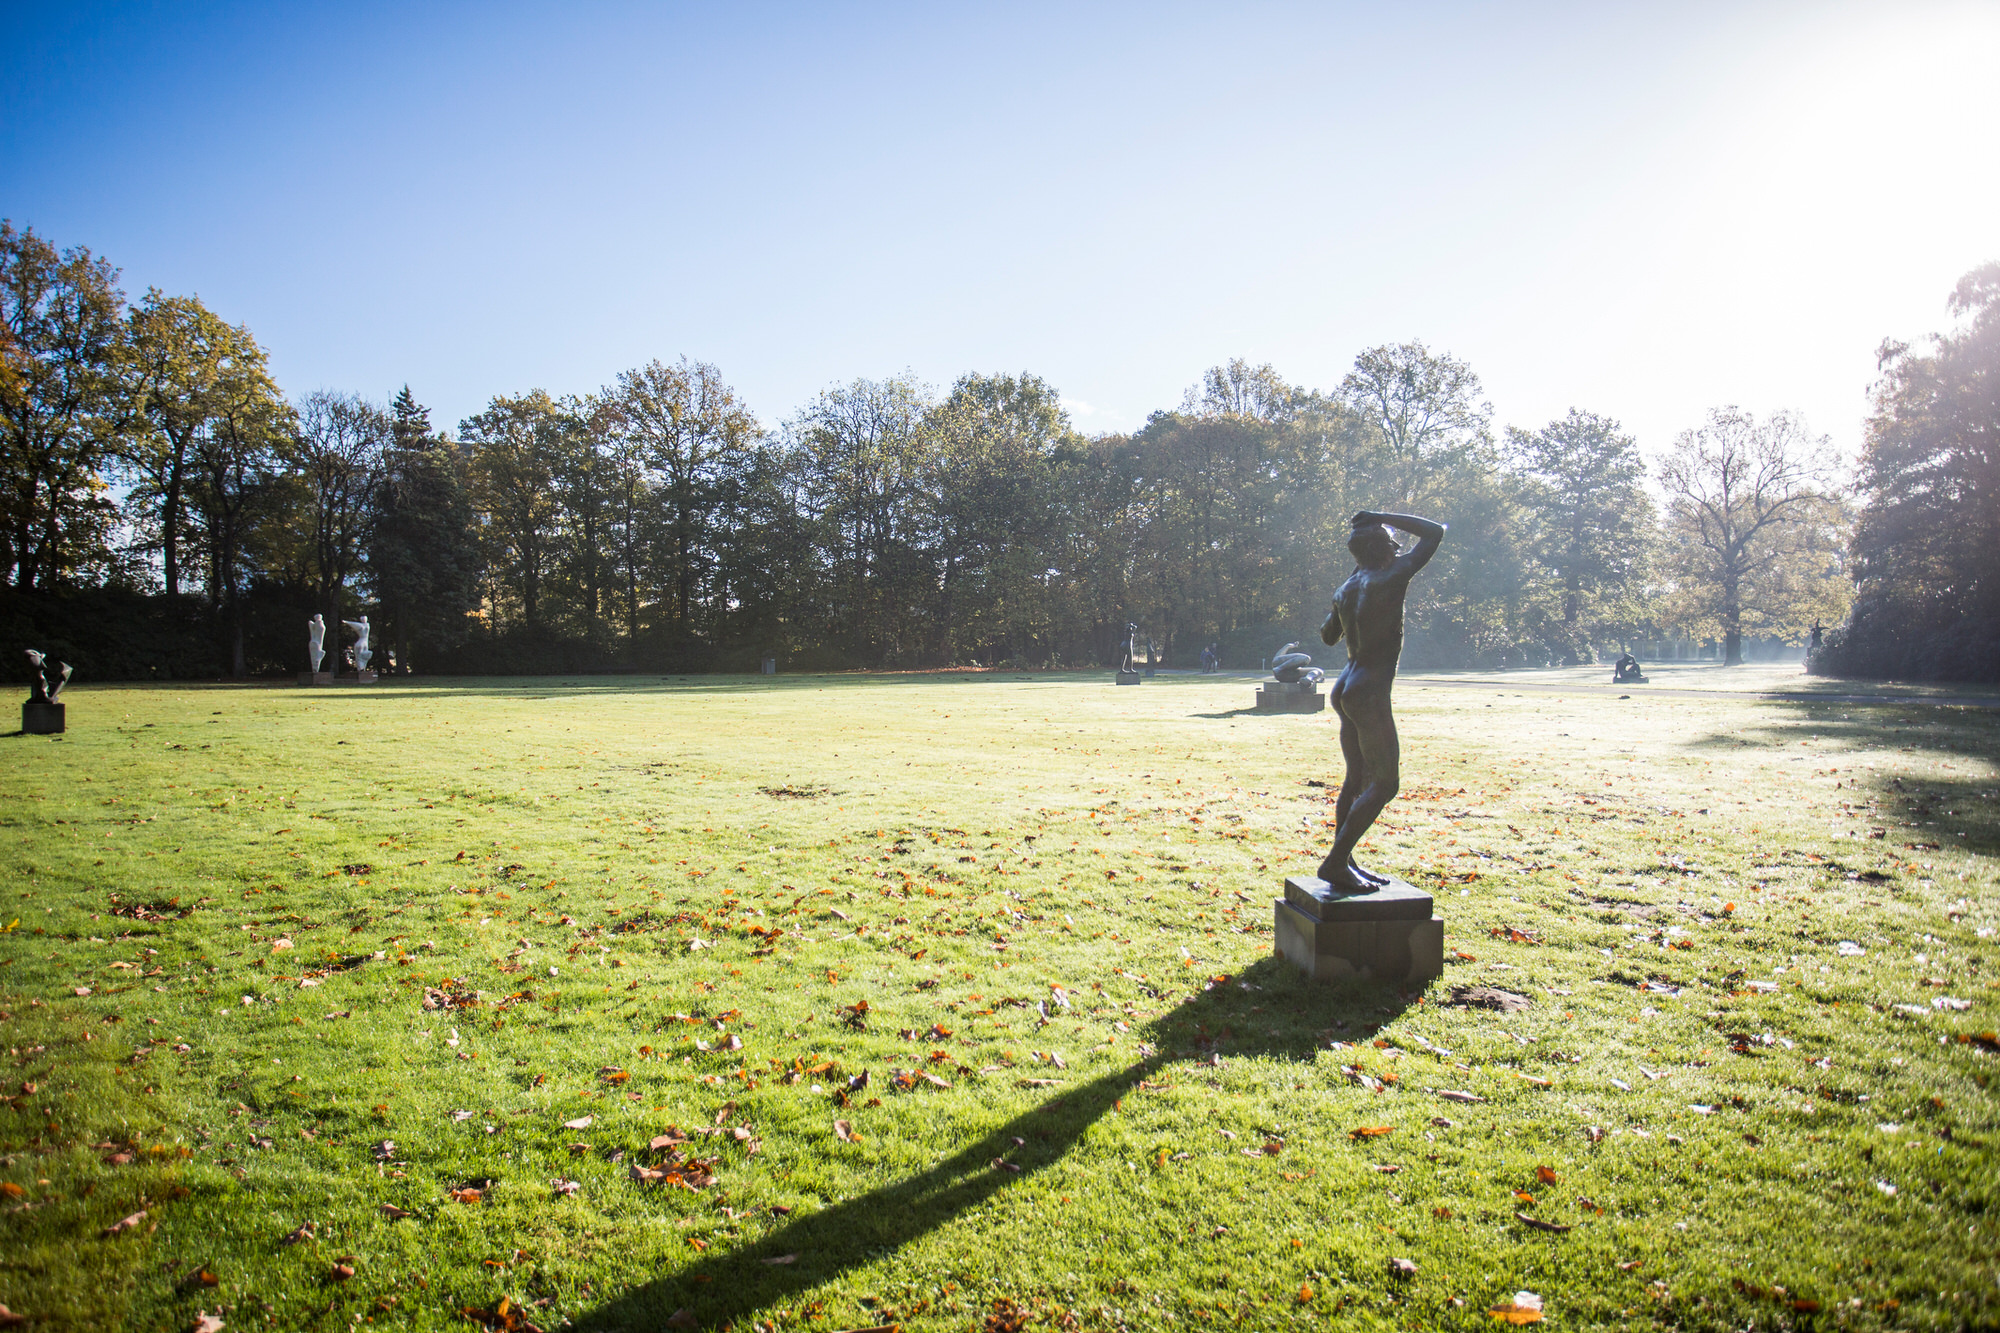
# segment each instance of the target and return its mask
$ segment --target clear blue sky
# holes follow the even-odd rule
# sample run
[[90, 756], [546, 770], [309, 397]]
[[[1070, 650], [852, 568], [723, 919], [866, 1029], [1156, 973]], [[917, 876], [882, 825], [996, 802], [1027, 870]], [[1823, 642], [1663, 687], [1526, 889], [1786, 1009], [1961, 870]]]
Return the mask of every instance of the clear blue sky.
[[0, 214], [120, 264], [128, 292], [193, 293], [262, 339], [288, 392], [331, 386], [384, 398], [405, 381], [449, 425], [503, 391], [587, 392], [651, 357], [713, 360], [771, 425], [833, 382], [909, 369], [942, 386], [963, 371], [1031, 370], [1059, 386], [1083, 430], [1130, 429], [1229, 356], [1271, 362], [1292, 381], [1331, 388], [1363, 346], [1417, 337], [1473, 363], [1503, 424], [1537, 425], [1575, 405], [1619, 417], [1653, 451], [1715, 404], [1798, 409], [1846, 450], [1857, 442], [1878, 342], [1944, 327], [1944, 298], [1960, 273], [2000, 253], [2000, 5], [1681, 4], [1639, 5], [505, 5], [28, 5], [0, 7], [10, 51], [0, 83]]

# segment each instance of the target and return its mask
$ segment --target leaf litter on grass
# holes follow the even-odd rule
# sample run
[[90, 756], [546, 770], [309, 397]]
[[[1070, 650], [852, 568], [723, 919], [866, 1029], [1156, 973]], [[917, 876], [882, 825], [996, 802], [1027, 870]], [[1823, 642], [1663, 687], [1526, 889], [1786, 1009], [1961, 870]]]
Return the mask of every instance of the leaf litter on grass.
[[[1409, 1001], [1391, 1000], [1390, 1030], [1413, 1024], [1446, 1056], [1427, 1053], [1413, 1041], [1403, 1043], [1405, 1055], [1391, 1060], [1385, 1053], [1341, 1057], [1376, 1086], [1319, 1067], [1315, 1034], [1326, 1026], [1325, 1019], [1302, 1023], [1296, 1040], [1271, 1034], [1293, 1026], [1286, 1002], [1318, 1007], [1317, 997], [1294, 996], [1271, 973], [1249, 970], [1269, 945], [1268, 920], [1257, 895], [1237, 892], [1271, 880], [1257, 869], [1260, 856], [1273, 870], [1302, 849], [1280, 834], [1279, 800], [1262, 792], [1276, 787], [1254, 774], [1254, 752], [1245, 749], [1215, 763], [1229, 782], [1204, 782], [1206, 765], [1168, 771], [1181, 780], [1192, 777], [1204, 788], [1201, 821], [1155, 818], [1177, 802], [1156, 799], [1142, 776], [1166, 767], [1135, 744], [1094, 761], [1127, 768], [1130, 779], [1114, 791], [1086, 790], [1076, 807], [1029, 821], [1026, 830], [1037, 836], [1035, 847], [1021, 844], [1021, 860], [1008, 860], [988, 844], [1009, 845], [985, 798], [960, 802], [956, 810], [918, 819], [915, 806], [864, 813], [852, 827], [823, 817], [841, 812], [815, 808], [817, 843], [806, 828], [757, 827], [786, 803], [766, 802], [767, 815], [731, 824], [697, 791], [678, 820], [685, 831], [653, 812], [621, 820], [618, 800], [592, 795], [584, 776], [583, 790], [527, 777], [545, 756], [514, 763], [517, 776], [508, 778], [522, 817], [507, 814], [504, 803], [494, 814], [461, 807], [436, 818], [469, 817], [487, 830], [478, 840], [451, 833], [453, 846], [427, 856], [456, 868], [442, 874], [428, 867], [390, 867], [389, 858], [373, 848], [379, 837], [328, 845], [320, 866], [364, 863], [379, 868], [364, 887], [356, 876], [332, 881], [360, 892], [365, 910], [381, 922], [377, 936], [388, 957], [343, 974], [329, 974], [322, 985], [345, 990], [322, 1009], [348, 1007], [346, 1059], [374, 1086], [358, 1090], [362, 1106], [393, 1104], [399, 1149], [378, 1165], [385, 1172], [402, 1170], [422, 1197], [441, 1198], [445, 1187], [502, 1173], [501, 1151], [517, 1158], [506, 1170], [538, 1170], [546, 1162], [539, 1180], [572, 1178], [553, 1169], [573, 1162], [590, 1189], [563, 1200], [561, 1207], [584, 1207], [595, 1181], [623, 1176], [636, 1159], [631, 1144], [647, 1142], [666, 1119], [703, 1124], [724, 1088], [730, 1099], [747, 1100], [745, 1118], [763, 1126], [761, 1134], [786, 1147], [779, 1160], [789, 1166], [801, 1161], [796, 1117], [777, 1096], [801, 1099], [803, 1105], [832, 1101], [835, 1092], [850, 1096], [841, 1112], [884, 1156], [846, 1166], [812, 1160], [814, 1172], [847, 1172], [801, 1192], [884, 1189], [900, 1178], [920, 1178], [923, 1145], [952, 1143], [996, 1093], [1032, 1104], [1073, 1100], [1072, 1090], [1021, 1078], [1034, 1067], [1021, 1048], [1035, 1024], [1076, 1025], [1073, 1062], [1084, 1085], [1120, 1057], [1153, 1060], [1131, 1053], [1141, 1039], [1163, 1053], [1135, 1079], [1115, 1109], [1105, 1110], [1086, 1137], [1052, 1159], [1008, 1148], [1000, 1157], [1024, 1168], [998, 1173], [1032, 1190], [1043, 1184], [1076, 1197], [1078, 1185], [1125, 1170], [1124, 1161], [1159, 1162], [1158, 1142], [1193, 1142], [1176, 1123], [1208, 1123], [1238, 1104], [1263, 1112], [1232, 1123], [1247, 1133], [1261, 1124], [1284, 1124], [1291, 1142], [1336, 1139], [1358, 1124], [1364, 1127], [1414, 1126], [1371, 1147], [1365, 1155], [1391, 1158], [1362, 1165], [1371, 1179], [1401, 1190], [1419, 1166], [1420, 1179], [1432, 1166], [1421, 1160], [1428, 1153], [1446, 1173], [1437, 1207], [1457, 1205], [1459, 1182], [1511, 1159], [1513, 1172], [1532, 1170], [1536, 1134], [1569, 1134], [1581, 1149], [1568, 1105], [1556, 1106], [1558, 1097], [1590, 1099], [1591, 1121], [1609, 1128], [1595, 1151], [1629, 1161], [1631, 1153], [1676, 1154], [1648, 1161], [1661, 1190], [1629, 1192], [1616, 1201], [1624, 1216], [1675, 1218], [1671, 1182], [1694, 1170], [1693, 1152], [1710, 1154], [1711, 1167], [1704, 1173], [1704, 1190], [1725, 1198], [1734, 1189], [1729, 1156], [1716, 1168], [1713, 1147], [1697, 1148], [1691, 1131], [1674, 1121], [1677, 1107], [1707, 1105], [1765, 1143], [1764, 1151], [1797, 1154], [1823, 1164], [1828, 1155], [1801, 1131], [1841, 1134], [1851, 1111], [1872, 1125], [1882, 1119], [1910, 1121], [1909, 1108], [1894, 1105], [1887, 1116], [1874, 1114], [1874, 1105], [1900, 1097], [1912, 1104], [1915, 1066], [1889, 1067], [1882, 1074], [1862, 1079], [1863, 1051], [1887, 1044], [1904, 1056], [1925, 1049], [1891, 1030], [1861, 1042], [1859, 1025], [1871, 1011], [1855, 993], [1868, 979], [1817, 981], [1821, 975], [1776, 960], [1788, 954], [1793, 913], [1773, 911], [1771, 897], [1788, 893], [1809, 902], [1817, 920], [1805, 924], [1830, 943], [1823, 947], [1830, 964], [1874, 968], [1889, 947], [1862, 928], [1859, 904], [1848, 908], [1837, 895], [1884, 892], [1876, 882], [1840, 879], [1836, 885], [1799, 863], [1780, 873], [1750, 863], [1761, 858], [1730, 849], [1716, 830], [1679, 832], [1682, 842], [1708, 837], [1697, 856], [1678, 854], [1697, 874], [1671, 872], [1681, 882], [1652, 886], [1639, 868], [1657, 863], [1646, 856], [1624, 852], [1599, 822], [1588, 844], [1597, 856], [1583, 856], [1578, 845], [1570, 846], [1570, 871], [1499, 869], [1512, 854], [1522, 863], [1554, 867], [1556, 857], [1533, 849], [1550, 836], [1544, 830], [1572, 831], [1569, 814], [1546, 821], [1536, 820], [1534, 806], [1567, 802], [1567, 812], [1587, 808], [1574, 798], [1534, 794], [1533, 780], [1501, 756], [1490, 757], [1481, 776], [1470, 782], [1437, 784], [1445, 800], [1413, 799], [1391, 808], [1396, 829], [1384, 829], [1384, 842], [1401, 842], [1409, 847], [1392, 855], [1441, 863], [1457, 859], [1479, 820], [1459, 816], [1455, 825], [1446, 812], [1495, 813], [1523, 830], [1524, 837], [1484, 840], [1480, 878], [1464, 882], [1475, 896], [1444, 901], [1452, 937], [1459, 943], [1481, 938], [1478, 955], [1452, 964], [1454, 984], [1503, 988], [1535, 1002], [1535, 1009], [1504, 1015], [1451, 1008], [1441, 1003], [1443, 987], [1427, 1005], [1398, 1010]], [[283, 964], [253, 968], [248, 959], [303, 955], [310, 960], [318, 932], [330, 929], [316, 924], [351, 904], [315, 901], [316, 885], [271, 891], [270, 884], [287, 882], [283, 875], [256, 875], [244, 908], [212, 903], [200, 915], [164, 923], [137, 923], [171, 935], [154, 936], [154, 947], [161, 947], [169, 965], [160, 983], [194, 999], [198, 990], [239, 985], [256, 997], [241, 1018], [199, 1020], [212, 1032], [181, 1020], [179, 1036], [195, 1037], [187, 1054], [154, 1051], [149, 1077], [156, 1083], [181, 1060], [202, 1070], [214, 1092], [174, 1081], [171, 1095], [192, 1097], [197, 1110], [182, 1123], [205, 1126], [213, 1137], [188, 1136], [195, 1174], [247, 1169], [243, 1134], [231, 1127], [254, 1118], [272, 1122], [253, 1136], [270, 1142], [247, 1166], [264, 1191], [288, 1188], [257, 1163], [296, 1160], [302, 1166], [319, 1153], [333, 1162], [372, 1141], [342, 1128], [338, 1099], [353, 1080], [328, 1076], [309, 1049], [290, 1039], [283, 1001], [270, 998]], [[416, 1037], [413, 1030], [378, 1027], [392, 995], [421, 996], [423, 986], [451, 995], [457, 988], [446, 988], [447, 978], [490, 994], [511, 994], [506, 966], [533, 969], [538, 977], [555, 967], [560, 989], [510, 1007], [503, 1015], [482, 1005], [479, 1028], [458, 1021], [463, 1042], [441, 1071], [424, 1053], [444, 1046], [445, 1032]], [[1695, 886], [1711, 876], [1736, 880], [1706, 908], [1709, 923], [1685, 916], [1687, 936], [1628, 937], [1614, 923], [1598, 922], [1599, 908], [1587, 901], [1592, 896], [1639, 902], [1650, 911], [1676, 911]], [[668, 1056], [641, 1054], [641, 1045], [660, 1045], [653, 1028], [670, 1012], [709, 1002], [715, 1010], [742, 1008], [753, 1026], [732, 1023], [730, 1033], [744, 1044], [736, 1051], [682, 1048]], [[910, 1274], [945, 1273], [955, 1268], [957, 1251], [1000, 1224], [1003, 1198], [948, 1219], [946, 1227], [909, 1243], [895, 1263]], [[1219, 971], [1263, 990], [1240, 990], [1234, 983], [1195, 993], [1214, 997], [1219, 990], [1241, 999], [1232, 1007], [1213, 1009], [1206, 1031], [1168, 1032], [1189, 984], [1162, 981], [1184, 965], [1183, 953], [1215, 960]], [[1439, 1135], [1436, 1144], [1414, 1137], [1428, 1125], [1427, 1111], [1416, 1122], [1395, 1115], [1396, 1098], [1430, 1085], [1487, 1101], [1467, 1101], [1465, 1117], [1477, 1123], [1427, 1131]], [[1757, 1057], [1721, 1040], [1730, 1031], [1774, 1031], [1801, 1044], [1803, 1054], [1833, 1057], [1831, 1066], [1798, 1072], [1751, 1067]], [[1718, 1278], [1703, 1281], [1705, 1257], [1727, 1243], [1728, 1225], [1715, 1238], [1691, 1242], [1674, 1278], [1675, 1301], [1747, 1299]], [[841, 940], [799, 938], [827, 933], [789, 922], [768, 955], [769, 930], [801, 891], [812, 897], [826, 890], [839, 900]], [[620, 932], [613, 927], [651, 912], [660, 921], [685, 914], [714, 945], [691, 957], [668, 935], [672, 954], [635, 951], [628, 942], [659, 938], [657, 928]], [[571, 1158], [566, 1142], [534, 1139], [535, 1117], [511, 1119], [513, 1111], [534, 1108], [544, 1126], [578, 1118], [579, 1105], [557, 1096], [584, 1097], [599, 1123], [603, 1143]], [[1256, 1230], [1257, 1206], [1234, 1203], [1228, 1187], [1183, 1197], [1169, 1192], [1148, 1206], [1170, 1217], [1177, 1209], [1221, 1206], [1238, 1234]], [[911, 1075], [939, 1070], [931, 1076], [954, 1086], [913, 1079], [904, 1090], [882, 1087], [879, 1107], [859, 1105], [869, 1097], [849, 1091], [844, 1082], [852, 1069], [876, 1062]], [[568, 1287], [565, 1308], [575, 1313], [603, 1301], [602, 1293], [619, 1290], [622, 1268], [587, 1256], [556, 1258], [591, 1283], [596, 1297]], [[783, 1198], [785, 1184], [758, 1160], [735, 1156], [741, 1149], [730, 1145], [730, 1204], [741, 1211], [743, 1192]], [[913, 1071], [909, 1057], [897, 1061], [893, 1033], [947, 1031], [926, 1039], [953, 1052], [947, 1068], [925, 1060]], [[503, 1187], [474, 1210], [482, 1225], [507, 1226], [530, 1198], [547, 1201], [538, 1189], [511, 1194]], [[586, 1215], [603, 1219], [590, 1227], [614, 1226], [656, 1193], [622, 1182], [601, 1197], [620, 1200], [605, 1213], [597, 1204]], [[1705, 777], [1695, 750], [1692, 759], [1654, 741], [1655, 769], [1669, 770], [1666, 780], [1696, 785]], [[805, 1075], [787, 1084], [768, 1062], [832, 1056], [849, 1064], [840, 1074]], [[375, 774], [378, 802], [384, 793], [401, 802], [406, 818], [431, 818], [419, 812], [411, 773]], [[1018, 1249], [1008, 1250], [1010, 1270], [1030, 1287], [1048, 1287], [1062, 1280], [1059, 1272]], [[233, 1240], [225, 1223], [217, 1258], [233, 1273], [259, 1271], [256, 1252]], [[1265, 1294], [1296, 1292], [1301, 1275], [1249, 1261]], [[149, 1010], [147, 996], [119, 997], [129, 1026], [151, 1015], [170, 1025], [174, 1011], [164, 1008]], [[1965, 1071], [1953, 1067], [1936, 1085], [1950, 1103], [1978, 1095], [1964, 1087]], [[198, 946], [216, 978], [181, 963], [180, 949], [213, 935], [214, 946]], [[1164, 824], [1182, 845], [1169, 841], [1171, 859], [1152, 860], [1146, 838]], [[1762, 956], [1783, 969], [1724, 983], [1726, 971], [1758, 962]], [[1968, 940], [1981, 922], [1926, 918], [1923, 931], [1962, 931]], [[482, 856], [491, 842], [493, 855], [483, 863], [508, 874], [467, 874], [461, 850]], [[1091, 1214], [1100, 1232], [1128, 1235], [1128, 1222], [1100, 1209]], [[1645, 825], [1627, 825], [1633, 851], [1648, 852], [1656, 815]], [[866, 994], [869, 1020], [863, 1027], [844, 1023], [838, 1014]], [[362, 1209], [337, 1203], [328, 1213], [347, 1226], [379, 1200], [359, 1199]], [[576, 821], [574, 842], [562, 847], [565, 801], [593, 819]], [[227, 1058], [254, 1048], [231, 1028], [243, 1019], [257, 1022], [254, 1059]], [[1284, 1184], [1287, 1189], [1337, 1189], [1326, 1172]], [[1238, 1171], [1271, 1171], [1256, 1149], [1236, 1159]], [[66, 948], [89, 948], [90, 923], [78, 920]], [[1798, 1248], [1814, 1228], [1781, 1231], [1778, 1247]], [[497, 1116], [469, 1112], [464, 1122], [449, 1121], [443, 1108], [492, 1107]], [[475, 1308], [493, 1309], [494, 1292], [466, 1291], [466, 1303]], [[1620, 1005], [1620, 997], [1638, 994], [1658, 1011], [1649, 1015]], [[1841, 960], [1831, 944], [1850, 937], [1866, 951]], [[1598, 1198], [1607, 1198], [1606, 1187], [1587, 1170], [1577, 1183]], [[1585, 1297], [1582, 1309], [1618, 1309], [1616, 1296]], [[155, 1208], [170, 1239], [177, 1209], [170, 1203]], [[1072, 779], [1061, 768], [1035, 775], [1050, 788]], [[1658, 804], [1715, 808], [1716, 797], [1704, 794], [1700, 802], [1667, 799]], [[1411, 713], [1413, 757], [1425, 723], [1421, 709]], [[115, 1121], [79, 1140], [120, 1139]], [[711, 1253], [730, 1253], [756, 1232], [725, 1239]], [[1836, 1219], [1828, 1234], [1873, 1224], [1858, 1219]], [[1780, 1190], [1785, 1209], [1812, 1206], [1803, 1196]], [[1796, 1110], [1778, 1110], [1801, 1102], [1817, 1104], [1810, 1126]], [[1888, 1172], [1853, 1182], [1872, 1196]], [[827, 1118], [813, 1117], [811, 1133], [828, 1145]], [[231, 1121], [219, 1113], [237, 1101], [246, 1103], [241, 1121]], [[341, 1285], [344, 1291], [374, 1281], [372, 1268]], [[1950, 1043], [1950, 1049], [1975, 1059], [1976, 1040]], [[745, 1288], [770, 1292], [771, 1310], [794, 1288]], [[316, 1167], [301, 1178], [300, 1197], [319, 1200], [304, 1181], [318, 1179]], [[1748, 1205], [1747, 1217], [1778, 1206], [1767, 1197]], [[1122, 1156], [1115, 1147], [1125, 1132], [1142, 1135]], [[115, 1025], [98, 1028], [95, 1050], [116, 1036]], [[607, 1083], [597, 1070], [617, 1070], [628, 1074], [623, 1084]], [[443, 1166], [474, 1145], [472, 1158], [446, 1173]], [[517, 873], [525, 861], [551, 867], [531, 877]], [[287, 827], [305, 823], [300, 811], [279, 811]], [[830, 786], [851, 787], [845, 772], [825, 774]], [[1118, 872], [1116, 881], [1075, 872], [1100, 868]], [[935, 1304], [965, 1299], [934, 1290], [925, 1298]], [[1022, 1009], [1009, 1009], [994, 998], [1026, 996]], [[1711, 1027], [1704, 1008], [1718, 1008], [1730, 1016]], [[1648, 1100], [1649, 1089], [1675, 1090], [1663, 1104]], [[1606, 762], [1587, 751], [1578, 752], [1572, 765]], [[1765, 879], [1764, 888], [1746, 891], [1743, 884], [1753, 873]], [[1369, 1225], [1366, 1208], [1350, 1223], [1358, 1234]], [[725, 765], [707, 761], [691, 772], [725, 772]], [[512, 1073], [512, 1060], [535, 1060], [536, 1068]], [[1640, 1090], [1616, 1088], [1611, 1077], [1622, 1074]], [[1493, 1128], [1505, 1119], [1519, 1148]], [[294, 1095], [293, 1072], [305, 1077], [304, 1097]], [[100, 1003], [102, 995], [68, 997], [66, 1003]], [[273, 939], [289, 939], [296, 947], [272, 953]], [[1735, 1011], [1757, 1005], [1756, 1026]], [[249, 800], [238, 799], [236, 819], [249, 817]], [[1400, 1176], [1382, 1176], [1377, 1165], [1405, 1168]], [[1030, 804], [1044, 810], [1053, 808], [1043, 791]], [[1411, 1060], [1432, 1075], [1427, 1080], [1412, 1077]], [[552, 1076], [546, 1086], [528, 1080], [528, 1071]], [[1139, 1084], [1173, 1083], [1171, 1090], [1140, 1090]], [[1005, 1077], [979, 1076], [976, 1070], [1017, 1071]], [[1018, 984], [1000, 985], [1009, 973], [1027, 973]], [[1744, 982], [1768, 980], [1774, 991], [1760, 991]], [[670, 1223], [684, 1214], [668, 1206], [661, 1213]], [[812, 850], [821, 842], [845, 840], [829, 851]], [[294, 1136], [296, 1130], [313, 1130], [311, 1144]], [[1946, 1162], [1964, 1149], [1945, 1143]], [[1308, 1283], [1317, 1294], [1329, 1289], [1316, 1277]], [[481, 1277], [469, 1255], [462, 1271]], [[1156, 1168], [1168, 1172], [1184, 1169], [1170, 1160]], [[1522, 900], [1487, 903], [1480, 894]], [[1315, 1105], [1338, 1117], [1326, 1125]], [[641, 991], [627, 991], [628, 982], [646, 979]], [[1547, 1098], [1549, 1110], [1520, 1099]], [[405, 841], [422, 836], [414, 827], [403, 830]], [[563, 1054], [552, 1064], [544, 1057], [553, 1048]], [[821, 1254], [823, 1246], [784, 1252]], [[200, 776], [176, 770], [171, 781]], [[510, 1089], [511, 1101], [486, 1090]], [[1539, 941], [1517, 940], [1512, 935], [1533, 933]], [[1235, 813], [1249, 829], [1221, 817]], [[631, 843], [631, 853], [613, 847], [615, 841]], [[1380, 1214], [1383, 1225], [1393, 1225], [1393, 1212]], [[1698, 965], [1714, 952], [1718, 966]], [[404, 1183], [386, 1174], [379, 1178], [401, 1188]], [[797, 1266], [763, 1266], [767, 1274]], [[1237, 1268], [1247, 1267], [1243, 1254], [1231, 1260]], [[712, 1049], [727, 1037], [705, 1037]], [[1910, 908], [1921, 896], [1912, 882]], [[1061, 1107], [1039, 1114], [1060, 1119]], [[489, 1133], [487, 1125], [503, 1125], [505, 1133]], [[1493, 931], [1505, 925], [1508, 936], [1496, 939]], [[910, 936], [904, 945], [889, 947], [898, 936]], [[423, 859], [428, 853], [415, 849], [408, 859]], [[838, 984], [817, 978], [837, 972]], [[1324, 736], [1315, 742], [1324, 763]], [[1522, 965], [1533, 958], [1533, 971], [1524, 975]], [[738, 859], [753, 869], [732, 871]], [[1222, 836], [1251, 830], [1250, 838]], [[1801, 1084], [1798, 1092], [1786, 1093], [1787, 1084]], [[190, 763], [177, 755], [167, 757], [176, 764]], [[1379, 1270], [1380, 1253], [1367, 1261]], [[1179, 1255], [1166, 1260], [1170, 1267], [1181, 1262]]]

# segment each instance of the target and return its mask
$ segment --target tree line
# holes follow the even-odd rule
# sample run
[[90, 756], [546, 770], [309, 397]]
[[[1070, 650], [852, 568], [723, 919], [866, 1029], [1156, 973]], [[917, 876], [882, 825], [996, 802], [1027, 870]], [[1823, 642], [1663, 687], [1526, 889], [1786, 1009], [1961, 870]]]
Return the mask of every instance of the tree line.
[[1363, 508], [1424, 512], [1451, 524], [1451, 538], [1411, 598], [1405, 660], [1420, 667], [1587, 663], [1633, 639], [1700, 638], [1734, 662], [1754, 639], [1800, 641], [1811, 624], [1843, 618], [1871, 527], [1893, 459], [1872, 447], [1860, 528], [1828, 444], [1792, 416], [1718, 408], [1672, 443], [1652, 473], [1616, 420], [1578, 409], [1537, 429], [1497, 429], [1473, 368], [1416, 342], [1370, 348], [1327, 390], [1286, 383], [1270, 367], [1230, 361], [1132, 433], [1081, 434], [1052, 386], [1032, 374], [968, 374], [939, 390], [906, 373], [830, 387], [777, 423], [762, 422], [715, 366], [685, 358], [631, 368], [590, 395], [502, 394], [447, 432], [405, 387], [389, 404], [327, 390], [286, 397], [253, 336], [190, 298], [152, 292], [128, 304], [107, 261], [0, 223], [0, 401], [5, 431], [0, 543], [5, 638], [69, 639], [87, 676], [241, 674], [300, 669], [306, 616], [372, 617], [376, 643], [398, 669], [432, 672], [745, 669], [770, 656], [792, 669], [1094, 666], [1115, 660], [1132, 622], [1169, 663], [1191, 664], [1209, 643], [1239, 667], [1312, 633], [1346, 567], [1348, 518]]

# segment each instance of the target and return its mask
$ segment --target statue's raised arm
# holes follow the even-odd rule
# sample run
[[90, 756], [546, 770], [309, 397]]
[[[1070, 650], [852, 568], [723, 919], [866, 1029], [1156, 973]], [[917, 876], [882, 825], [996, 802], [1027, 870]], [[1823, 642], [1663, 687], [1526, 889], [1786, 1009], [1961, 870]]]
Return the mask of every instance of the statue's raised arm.
[[1391, 577], [1407, 579], [1423, 568], [1436, 553], [1447, 530], [1446, 525], [1415, 515], [1369, 511], [1361, 511], [1351, 521], [1355, 528], [1376, 524], [1415, 535], [1419, 538], [1414, 547], [1394, 559], [1385, 572]]

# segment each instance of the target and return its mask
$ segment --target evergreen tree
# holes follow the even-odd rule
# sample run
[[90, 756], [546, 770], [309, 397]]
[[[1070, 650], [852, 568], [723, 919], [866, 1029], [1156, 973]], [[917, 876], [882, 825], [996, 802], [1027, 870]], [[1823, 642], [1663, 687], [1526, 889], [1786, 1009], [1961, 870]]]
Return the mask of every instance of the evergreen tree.
[[383, 642], [393, 650], [398, 668], [427, 664], [461, 644], [467, 635], [466, 614], [477, 605], [480, 566], [473, 509], [464, 460], [458, 448], [431, 427], [429, 412], [404, 385], [391, 405], [391, 444], [387, 451], [369, 557], [369, 577], [380, 608]]

